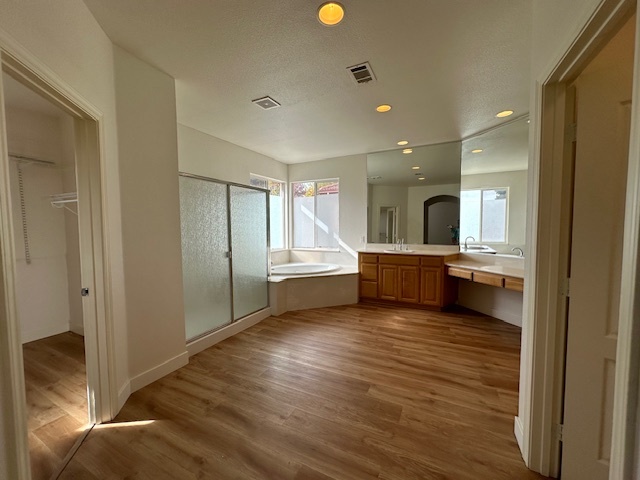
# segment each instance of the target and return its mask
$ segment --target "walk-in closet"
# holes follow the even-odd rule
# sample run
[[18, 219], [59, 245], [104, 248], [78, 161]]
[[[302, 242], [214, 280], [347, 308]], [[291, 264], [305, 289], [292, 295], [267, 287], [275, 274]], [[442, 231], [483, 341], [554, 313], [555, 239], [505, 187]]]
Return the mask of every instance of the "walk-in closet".
[[75, 164], [74, 123], [71, 117], [8, 75], [3, 74], [7, 139], [10, 162], [10, 187], [14, 236], [17, 313], [23, 350], [32, 476], [33, 480], [50, 478], [62, 465], [65, 457], [82, 435], [88, 423], [87, 391], [81, 285]]

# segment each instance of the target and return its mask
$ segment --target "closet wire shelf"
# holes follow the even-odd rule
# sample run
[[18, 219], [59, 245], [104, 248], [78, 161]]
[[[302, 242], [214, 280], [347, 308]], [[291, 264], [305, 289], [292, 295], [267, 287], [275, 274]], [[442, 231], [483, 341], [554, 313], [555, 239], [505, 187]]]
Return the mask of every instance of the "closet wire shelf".
[[70, 192], [68, 193], [64, 193], [52, 195], [51, 194], [50, 199], [51, 205], [55, 208], [65, 208], [77, 216], [77, 211], [69, 207], [69, 204], [77, 203], [77, 192]]

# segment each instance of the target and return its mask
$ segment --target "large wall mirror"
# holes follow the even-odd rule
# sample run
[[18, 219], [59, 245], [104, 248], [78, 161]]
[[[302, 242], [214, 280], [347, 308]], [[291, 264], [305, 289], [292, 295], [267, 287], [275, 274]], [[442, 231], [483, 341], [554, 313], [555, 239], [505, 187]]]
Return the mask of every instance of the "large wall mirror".
[[369, 154], [367, 158], [368, 193], [368, 243], [394, 243], [401, 239], [410, 244], [458, 244], [459, 207], [461, 183], [461, 141], [441, 144], [416, 147]]
[[368, 243], [394, 243], [401, 239], [410, 244], [463, 244], [484, 246], [483, 252], [511, 253], [518, 248], [524, 250], [526, 217], [529, 117], [522, 117], [462, 141], [412, 148], [410, 153], [403, 153], [406, 149], [369, 154], [367, 158], [368, 193]]
[[468, 245], [485, 245], [500, 253], [520, 252], [517, 248], [524, 249], [526, 219], [529, 122], [528, 117], [522, 117], [470, 138], [466, 139], [462, 142], [461, 181], [460, 243], [464, 245], [465, 239], [469, 237]]

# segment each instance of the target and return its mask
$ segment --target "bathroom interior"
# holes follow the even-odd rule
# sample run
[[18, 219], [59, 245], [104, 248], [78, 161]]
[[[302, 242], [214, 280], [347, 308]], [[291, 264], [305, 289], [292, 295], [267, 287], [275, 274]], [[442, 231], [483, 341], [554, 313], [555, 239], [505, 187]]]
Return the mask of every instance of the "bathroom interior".
[[[363, 155], [356, 167], [329, 160], [289, 166], [278, 179], [249, 172], [245, 182], [230, 182], [186, 172], [179, 173], [185, 315], [185, 333], [191, 355], [270, 315], [280, 315], [288, 311], [357, 303], [359, 299], [358, 252], [374, 252], [459, 254], [459, 258], [478, 268], [510, 267], [517, 276], [523, 277], [528, 129], [526, 114], [459, 142], [414, 147], [409, 154], [401, 149]], [[11, 156], [18, 308], [24, 352], [30, 422], [30, 445], [34, 478], [43, 478], [58, 465], [77, 440], [85, 433], [88, 421], [84, 354], [73, 130], [73, 119], [4, 73], [9, 148]], [[521, 326], [522, 293], [460, 280], [455, 303]], [[447, 209], [444, 216], [428, 212], [439, 206], [433, 200], [459, 198], [467, 192], [489, 192], [494, 196], [497, 189], [507, 193], [500, 200], [497, 241], [479, 228], [480, 204], [469, 202]], [[353, 200], [352, 186], [367, 198], [367, 219], [346, 222]], [[32, 354], [36, 366], [45, 354], [70, 367], [66, 375], [54, 372], [49, 375], [29, 362]], [[56, 446], [39, 438], [56, 428], [69, 433], [58, 437]], [[366, 233], [351, 241], [366, 220]], [[462, 233], [452, 237], [452, 224]], [[58, 345], [48, 353], [46, 342]], [[476, 208], [465, 216], [464, 208]]]

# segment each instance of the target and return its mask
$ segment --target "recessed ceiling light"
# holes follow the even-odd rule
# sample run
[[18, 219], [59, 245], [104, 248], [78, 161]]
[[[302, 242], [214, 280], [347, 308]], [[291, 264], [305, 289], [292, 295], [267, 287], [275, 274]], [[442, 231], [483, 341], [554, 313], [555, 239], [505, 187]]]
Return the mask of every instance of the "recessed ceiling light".
[[483, 152], [483, 150], [481, 149], [475, 149], [470, 152], [476, 154]]
[[345, 12], [344, 6], [337, 2], [329, 1], [331, 2], [326, 2], [320, 5], [318, 9], [318, 19], [323, 25], [328, 26], [333, 26], [339, 24], [343, 20]]
[[421, 168], [418, 166], [412, 166], [412, 168], [411, 166], [412, 170], [418, 170]]
[[392, 109], [391, 105], [385, 104], [383, 104], [376, 107], [376, 111], [382, 113], [390, 111]]
[[496, 117], [499, 118], [504, 118], [510, 116], [515, 112], [511, 110], [505, 110], [496, 114]]
[[407, 149], [403, 149], [402, 153], [405, 154], [410, 154], [414, 151], [410, 148], [405, 148]]
[[407, 140], [403, 140], [398, 142], [397, 141], [397, 145], [402, 146], [407, 145], [409, 142]]
[[422, 181], [426, 179], [425, 177], [419, 177], [418, 180]]

